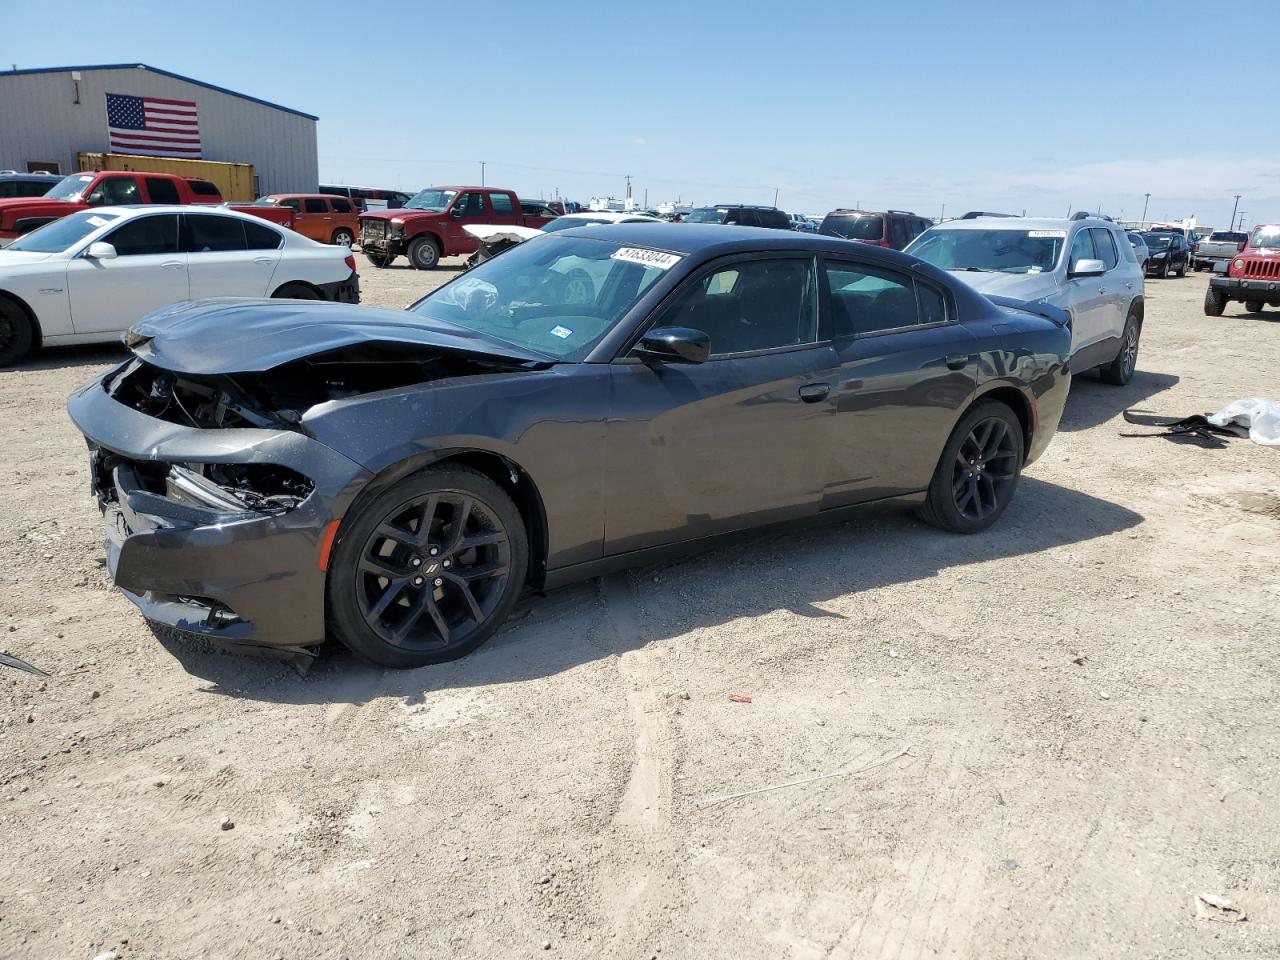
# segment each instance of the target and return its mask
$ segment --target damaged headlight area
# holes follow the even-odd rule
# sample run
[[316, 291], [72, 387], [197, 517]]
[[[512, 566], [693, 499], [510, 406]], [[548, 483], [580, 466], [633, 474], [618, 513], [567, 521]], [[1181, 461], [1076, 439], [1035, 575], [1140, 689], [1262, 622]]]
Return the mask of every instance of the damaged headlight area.
[[142, 516], [156, 526], [193, 526], [223, 523], [246, 518], [284, 514], [300, 505], [314, 490], [313, 482], [295, 471], [273, 464], [206, 464], [132, 460], [109, 451], [90, 448], [94, 488], [102, 506], [114, 505], [123, 509], [126, 516]]

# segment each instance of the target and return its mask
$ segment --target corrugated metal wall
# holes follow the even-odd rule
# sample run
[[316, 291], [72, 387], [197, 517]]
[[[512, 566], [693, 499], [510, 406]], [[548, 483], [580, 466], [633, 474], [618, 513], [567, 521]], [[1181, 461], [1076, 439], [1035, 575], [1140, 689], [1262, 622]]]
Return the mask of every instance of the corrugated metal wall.
[[131, 68], [104, 70], [81, 70], [78, 105], [71, 73], [0, 74], [0, 169], [26, 170], [29, 160], [58, 162], [62, 174], [76, 172], [78, 152], [108, 151], [105, 93], [190, 100], [197, 102], [204, 159], [254, 164], [261, 194], [280, 192], [314, 192], [318, 186], [318, 164], [315, 120], [151, 71]]

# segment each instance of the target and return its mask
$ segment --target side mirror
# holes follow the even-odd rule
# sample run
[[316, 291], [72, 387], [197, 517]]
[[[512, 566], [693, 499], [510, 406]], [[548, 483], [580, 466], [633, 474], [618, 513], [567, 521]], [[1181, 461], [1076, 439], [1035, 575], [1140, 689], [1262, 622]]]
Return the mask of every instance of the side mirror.
[[710, 337], [705, 333], [695, 329], [679, 327], [664, 327], [651, 330], [643, 337], [632, 351], [632, 355], [647, 363], [684, 363], [695, 364], [705, 362], [710, 354]]
[[110, 243], [102, 241], [91, 243], [84, 256], [91, 259], [104, 260], [115, 259], [118, 255], [116, 248]]
[[462, 205], [457, 205], [450, 210], [450, 217], [457, 219], [461, 219], [465, 214], [466, 208]]
[[91, 206], [98, 205], [103, 205], [105, 202], [105, 197], [102, 191], [95, 191], [88, 196], [86, 200], [86, 204]]
[[1104, 262], [1097, 259], [1081, 259], [1075, 264], [1073, 269], [1069, 271], [1068, 276], [1070, 278], [1099, 276], [1105, 273], [1106, 269]]

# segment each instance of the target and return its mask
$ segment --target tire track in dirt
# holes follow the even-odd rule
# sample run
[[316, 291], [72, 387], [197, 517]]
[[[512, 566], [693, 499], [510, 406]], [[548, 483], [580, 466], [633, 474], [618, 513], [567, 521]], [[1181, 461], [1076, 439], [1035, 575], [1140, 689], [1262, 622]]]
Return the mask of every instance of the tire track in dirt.
[[652, 654], [635, 643], [642, 634], [635, 600], [625, 574], [602, 580], [602, 599], [611, 627], [613, 651], [617, 653], [620, 679], [625, 686], [628, 706], [636, 736], [632, 767], [611, 825], [619, 835], [618, 845], [639, 851], [634, 858], [611, 859], [605, 866], [602, 881], [603, 902], [620, 944], [636, 946], [659, 940], [673, 925], [666, 908], [677, 887], [669, 867], [674, 841], [672, 834], [672, 770], [671, 733], [661, 711], [658, 669], [654, 667]]

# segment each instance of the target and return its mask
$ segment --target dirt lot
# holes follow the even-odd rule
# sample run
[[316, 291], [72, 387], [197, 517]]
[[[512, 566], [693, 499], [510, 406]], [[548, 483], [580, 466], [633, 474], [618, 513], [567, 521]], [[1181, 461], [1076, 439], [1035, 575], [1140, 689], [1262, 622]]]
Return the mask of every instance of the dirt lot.
[[[946, 536], [890, 508], [527, 600], [517, 620], [477, 654], [451, 665], [403, 673], [378, 671], [330, 650], [304, 678], [288, 666], [160, 642], [106, 579], [82, 442], [63, 411], [64, 395], [123, 356], [119, 349], [57, 350], [0, 376], [0, 647], [51, 672], [47, 680], [0, 668], [0, 958], [318, 957], [927, 958], [1280, 957], [1280, 452], [1241, 440], [1215, 451], [1121, 436], [1125, 406], [1178, 415], [1208, 411], [1249, 393], [1280, 397], [1280, 315], [1203, 317], [1204, 275], [1147, 283], [1148, 313], [1137, 379], [1123, 390], [1084, 377], [1074, 384], [1062, 430], [996, 529], [975, 538]], [[448, 276], [411, 271], [362, 269], [366, 302], [400, 305]], [[1196, 914], [1199, 892], [1232, 898], [1249, 916], [1237, 924]], [[730, 802], [723, 795], [841, 772]]]

